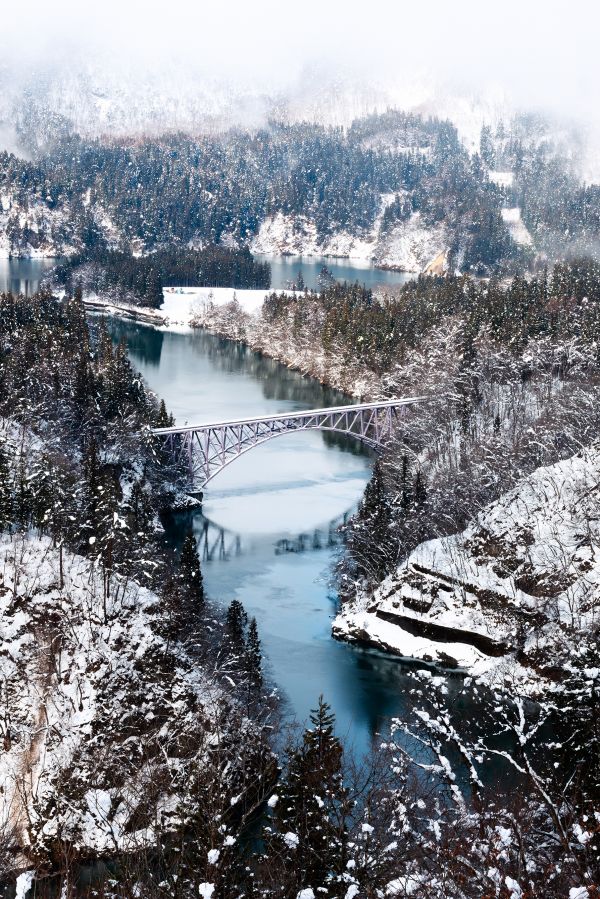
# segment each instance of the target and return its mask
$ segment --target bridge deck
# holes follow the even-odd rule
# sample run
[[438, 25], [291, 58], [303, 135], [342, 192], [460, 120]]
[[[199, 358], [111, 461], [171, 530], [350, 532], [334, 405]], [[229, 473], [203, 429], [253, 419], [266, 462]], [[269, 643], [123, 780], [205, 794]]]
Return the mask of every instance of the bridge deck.
[[176, 426], [165, 428], [153, 428], [153, 434], [160, 435], [179, 434], [185, 432], [193, 432], [216, 428], [253, 424], [292, 418], [296, 419], [333, 413], [356, 412], [362, 410], [387, 408], [416, 403], [423, 401], [427, 398], [419, 396], [405, 398], [385, 400], [377, 402], [363, 403], [314, 409], [282, 412], [273, 415], [203, 423], [195, 425]]

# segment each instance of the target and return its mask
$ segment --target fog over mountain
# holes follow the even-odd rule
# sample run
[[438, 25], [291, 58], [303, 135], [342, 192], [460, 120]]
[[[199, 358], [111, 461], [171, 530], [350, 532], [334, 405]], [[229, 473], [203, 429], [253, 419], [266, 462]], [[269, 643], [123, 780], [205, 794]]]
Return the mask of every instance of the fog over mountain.
[[10, 150], [19, 145], [13, 128], [25, 101], [47, 114], [58, 114], [87, 136], [153, 134], [166, 130], [199, 130], [263, 124], [269, 117], [346, 125], [356, 116], [393, 106], [453, 118], [467, 145], [477, 139], [482, 121], [492, 122], [516, 109], [538, 110], [579, 123], [595, 133], [594, 91], [600, 76], [600, 63], [592, 45], [600, 19], [597, 8], [578, 0], [568, 5], [557, 2], [523, 4], [512, 0], [486, 8], [472, 0], [449, 4], [370, 3], [368, 12], [359, 2], [322, 4], [309, 0], [294, 17], [270, 0], [247, 5], [239, 0], [218, 6], [181, 0], [168, 4], [110, 1], [94, 8], [64, 0], [50, 6], [36, 0], [25, 8], [15, 5], [4, 13], [0, 111], [0, 140]]

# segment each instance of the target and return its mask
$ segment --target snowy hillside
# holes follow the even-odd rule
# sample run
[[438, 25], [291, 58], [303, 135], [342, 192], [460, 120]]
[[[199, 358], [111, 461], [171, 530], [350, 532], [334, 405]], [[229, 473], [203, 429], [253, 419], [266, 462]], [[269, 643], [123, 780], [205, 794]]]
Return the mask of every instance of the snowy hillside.
[[0, 123], [5, 123], [7, 147], [15, 148], [14, 124], [22, 133], [34, 122], [47, 126], [45, 137], [65, 121], [84, 137], [101, 137], [150, 136], [181, 131], [191, 134], [220, 131], [233, 127], [264, 127], [273, 118], [290, 123], [305, 122], [348, 127], [354, 119], [395, 107], [453, 119], [468, 149], [476, 147], [482, 123], [494, 124], [510, 112], [510, 102], [496, 90], [481, 93], [443, 90], [430, 75], [423, 73], [389, 79], [355, 72], [352, 67], [309, 66], [275, 90], [267, 88], [259, 78], [248, 80], [215, 74], [192, 64], [188, 57], [175, 60], [167, 67], [142, 68], [133, 60], [107, 65], [101, 55], [88, 54], [78, 57], [72, 56], [45, 68], [6, 66], [0, 69]]
[[75, 251], [74, 234], [76, 228], [70, 217], [69, 205], [54, 206], [44, 198], [38, 196], [29, 198], [25, 201], [15, 196], [13, 192], [0, 193], [0, 258], [18, 257], [39, 258], [67, 255]]
[[4, 535], [0, 543], [1, 576], [0, 587], [0, 733], [5, 750], [0, 756], [0, 826], [23, 855], [21, 864], [50, 857], [67, 841], [79, 855], [113, 853], [153, 844], [157, 829], [174, 830], [195, 807], [196, 770], [208, 767], [208, 756], [218, 745], [215, 720], [227, 705], [227, 699], [179, 644], [169, 643], [161, 633], [161, 613], [156, 595], [132, 582], [113, 577], [110, 586], [93, 562], [65, 551], [62, 555], [49, 539]]
[[600, 446], [596, 446], [556, 465], [541, 468], [479, 514], [466, 530], [455, 536], [421, 543], [371, 597], [363, 597], [342, 609], [332, 626], [335, 636], [353, 641], [367, 642], [406, 657], [464, 669], [492, 680], [507, 678], [525, 690], [536, 689], [534, 683], [539, 677], [553, 679], [556, 668], [568, 663], [568, 653], [573, 650], [577, 635], [597, 617], [600, 592], [600, 533], [597, 520], [600, 509]]
[[[252, 252], [276, 255], [292, 255], [342, 257], [373, 262], [382, 267], [388, 267], [408, 272], [421, 272], [434, 257], [444, 250], [447, 244], [447, 237], [443, 225], [428, 227], [423, 224], [419, 213], [415, 213], [406, 221], [383, 233], [381, 226], [381, 213], [377, 218], [372, 229], [361, 236], [354, 236], [346, 231], [339, 231], [324, 239], [320, 239], [315, 223], [302, 216], [298, 217], [286, 215], [280, 212], [264, 221], [251, 245]], [[382, 198], [382, 211], [391, 200], [385, 194]]]

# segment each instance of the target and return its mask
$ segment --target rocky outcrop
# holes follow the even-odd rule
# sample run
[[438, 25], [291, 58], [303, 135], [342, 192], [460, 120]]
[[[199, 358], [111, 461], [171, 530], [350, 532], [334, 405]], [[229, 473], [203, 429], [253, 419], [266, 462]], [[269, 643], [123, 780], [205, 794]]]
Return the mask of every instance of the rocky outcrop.
[[362, 596], [343, 607], [332, 626], [336, 638], [367, 643], [419, 661], [456, 667], [490, 678], [509, 672], [525, 690], [535, 691], [543, 680], [554, 681], [557, 667], [577, 645], [577, 635], [592, 626], [600, 609], [600, 447], [596, 445], [566, 461], [538, 469], [497, 501], [486, 507], [460, 535], [423, 542], [371, 596]]

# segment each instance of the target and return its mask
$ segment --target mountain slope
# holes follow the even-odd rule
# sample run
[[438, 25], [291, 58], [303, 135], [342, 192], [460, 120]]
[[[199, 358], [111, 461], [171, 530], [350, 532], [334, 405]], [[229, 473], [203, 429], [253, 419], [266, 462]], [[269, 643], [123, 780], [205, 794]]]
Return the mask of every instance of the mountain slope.
[[547, 686], [557, 678], [557, 669], [568, 664], [569, 654], [576, 651], [578, 634], [595, 625], [600, 607], [600, 444], [555, 465], [540, 468], [483, 511], [463, 532], [452, 537], [427, 541], [415, 549], [393, 574], [385, 580], [375, 594], [343, 607], [333, 625], [334, 636], [344, 639], [364, 641], [422, 661], [464, 668], [489, 680], [513, 678], [519, 689], [536, 692], [544, 681]]

